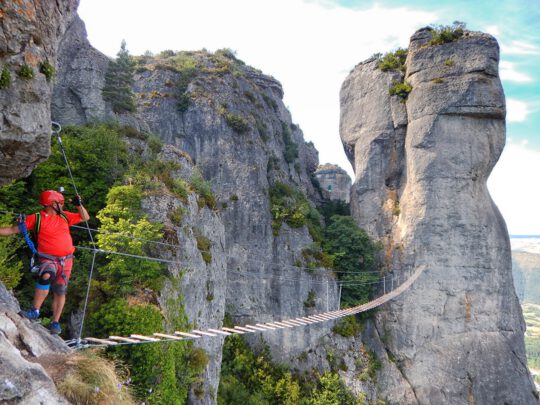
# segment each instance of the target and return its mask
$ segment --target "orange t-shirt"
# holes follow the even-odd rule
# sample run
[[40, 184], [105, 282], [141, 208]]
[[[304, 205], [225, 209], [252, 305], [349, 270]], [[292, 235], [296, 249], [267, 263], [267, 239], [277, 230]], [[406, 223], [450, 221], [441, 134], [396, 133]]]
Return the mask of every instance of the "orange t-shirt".
[[[69, 223], [60, 215], [50, 215], [43, 211], [41, 213], [41, 224], [37, 242], [37, 250], [42, 253], [62, 257], [71, 254], [75, 251], [69, 227], [82, 221], [80, 214], [63, 211], [68, 219]], [[33, 231], [37, 215], [33, 214], [26, 217], [26, 226], [29, 231]]]

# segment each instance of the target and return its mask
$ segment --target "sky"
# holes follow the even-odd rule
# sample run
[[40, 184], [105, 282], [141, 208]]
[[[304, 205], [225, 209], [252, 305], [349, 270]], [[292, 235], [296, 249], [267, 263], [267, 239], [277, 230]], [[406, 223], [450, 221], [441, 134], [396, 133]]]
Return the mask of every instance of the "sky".
[[79, 14], [85, 23], [90, 44], [107, 55], [114, 58], [124, 38], [131, 54], [140, 55], [147, 51], [155, 53], [168, 49], [177, 51], [231, 48], [239, 59], [280, 81], [284, 90], [284, 102], [291, 113], [293, 122], [300, 126], [307, 141], [312, 141], [319, 152], [320, 163], [337, 163], [354, 178], [353, 170], [344, 153], [339, 136], [339, 92], [343, 81], [356, 64], [379, 52], [383, 53], [408, 46], [409, 38], [417, 29], [430, 25], [449, 25], [456, 20], [465, 22], [470, 30], [488, 32], [498, 40], [501, 49], [500, 74], [507, 101], [507, 145], [488, 182], [491, 195], [504, 217], [511, 235], [540, 235], [540, 0], [504, 0], [497, 2], [490, 0], [410, 0], [406, 1], [386, 0], [151, 0], [80, 0]]

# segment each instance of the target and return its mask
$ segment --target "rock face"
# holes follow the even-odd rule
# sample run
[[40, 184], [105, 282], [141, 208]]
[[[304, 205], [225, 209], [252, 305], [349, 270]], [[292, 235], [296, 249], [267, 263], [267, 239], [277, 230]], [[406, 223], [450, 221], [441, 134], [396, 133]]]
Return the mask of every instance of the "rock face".
[[0, 402], [12, 404], [29, 404], [36, 405], [45, 403], [66, 404], [70, 403], [57, 392], [55, 384], [47, 374], [41, 365], [30, 360], [33, 358], [54, 353], [67, 353], [69, 349], [60, 338], [53, 336], [42, 326], [22, 318], [18, 313], [20, 309], [18, 303], [11, 293], [7, 291], [2, 283], [0, 283], [0, 357], [2, 365], [0, 372]]
[[95, 49], [88, 43], [85, 25], [77, 15], [68, 28], [60, 44], [57, 68], [58, 79], [54, 88], [51, 106], [51, 113], [55, 120], [61, 123], [69, 123], [73, 125], [80, 125], [88, 122], [112, 120], [114, 116], [103, 100], [101, 93], [104, 83], [104, 79], [110, 59]]
[[48, 1], [37, 2], [29, 0], [3, 2], [0, 11], [0, 65], [2, 69], [2, 82], [0, 86], [0, 112], [2, 116], [0, 127], [0, 186], [13, 179], [28, 176], [36, 165], [47, 158], [50, 152], [50, 103], [52, 88], [51, 82], [42, 71], [44, 66], [55, 66], [59, 42], [76, 11], [78, 0]]
[[[303, 260], [303, 250], [313, 245], [307, 226], [293, 228], [284, 223], [275, 231], [268, 188], [277, 183], [285, 183], [313, 200], [321, 197], [311, 183], [311, 176], [318, 165], [318, 156], [313, 144], [304, 142], [302, 131], [294, 124], [282, 101], [283, 89], [278, 81], [244, 64], [227, 50], [212, 54], [202, 51], [137, 58], [134, 90], [136, 97], [137, 112], [130, 114], [114, 114], [100, 96], [105, 73], [103, 56], [89, 46], [79, 21], [75, 21], [62, 44], [60, 67], [53, 118], [63, 125], [85, 123], [93, 119], [106, 119], [112, 115], [116, 121], [156, 135], [165, 143], [188, 153], [205, 178], [210, 180], [219, 208], [219, 221], [210, 215], [199, 230], [211, 240], [216, 253], [213, 257], [214, 275], [210, 279], [198, 251], [186, 256], [186, 267], [197, 270], [184, 272], [182, 284], [189, 320], [201, 327], [215, 327], [221, 324], [225, 308], [234, 321], [241, 324], [291, 318], [338, 308], [338, 289], [335, 280], [325, 268], [309, 269], [297, 265]], [[305, 350], [306, 342], [315, 342], [329, 330], [324, 326], [313, 326], [299, 330], [265, 335], [265, 340], [275, 351], [277, 361], [292, 358]], [[207, 349], [212, 359], [205, 381], [205, 395], [202, 399], [192, 395], [189, 402], [214, 403], [219, 377], [221, 342]], [[184, 225], [177, 239], [188, 251], [193, 250], [193, 231]], [[307, 308], [304, 304], [310, 294], [315, 294], [315, 306]], [[164, 198], [158, 205], [177, 204]], [[192, 203], [186, 210], [196, 212], [197, 208]], [[202, 218], [185, 219], [195, 224]], [[227, 269], [226, 280], [221, 278], [223, 269]], [[196, 66], [195, 73], [189, 70], [189, 66]], [[170, 290], [164, 294], [174, 295], [174, 290]], [[92, 91], [76, 91], [93, 87]], [[261, 343], [256, 335], [253, 343]], [[71, 96], [66, 103], [63, 95]], [[185, 108], [178, 108], [182, 100]]]
[[457, 41], [429, 47], [430, 31], [424, 28], [413, 35], [408, 52], [405, 80], [413, 86], [406, 103], [400, 103], [398, 97], [388, 95], [393, 81], [401, 79], [401, 73], [380, 71], [375, 59], [359, 64], [346, 79], [341, 92], [341, 136], [355, 169], [356, 177], [351, 198], [351, 208], [357, 223], [385, 244], [385, 262], [389, 270], [406, 274], [422, 265], [427, 269], [407, 293], [378, 312], [371, 341], [381, 359], [386, 359], [378, 380], [381, 396], [391, 403], [410, 404], [500, 403], [527, 404], [539, 403], [526, 364], [523, 337], [525, 326], [513, 285], [509, 241], [505, 223], [487, 190], [486, 181], [504, 146], [505, 138], [505, 100], [498, 74], [499, 49], [496, 40], [487, 34], [468, 32]]
[[325, 164], [318, 167], [314, 174], [318, 181], [324, 194], [328, 199], [344, 201], [348, 203], [350, 199], [351, 179], [345, 170], [336, 165], [330, 164]]

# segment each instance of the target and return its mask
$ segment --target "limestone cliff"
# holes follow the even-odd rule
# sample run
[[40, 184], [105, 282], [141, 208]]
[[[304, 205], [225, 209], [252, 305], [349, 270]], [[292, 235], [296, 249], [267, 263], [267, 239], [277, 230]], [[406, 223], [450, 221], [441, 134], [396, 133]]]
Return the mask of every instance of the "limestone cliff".
[[[344, 82], [341, 92], [341, 136], [356, 174], [351, 197], [351, 207], [357, 223], [385, 244], [385, 263], [389, 271], [407, 274], [419, 266], [426, 266], [426, 270], [408, 292], [378, 312], [371, 342], [380, 357], [386, 359], [378, 384], [381, 396], [391, 403], [410, 404], [501, 403], [524, 404], [539, 403], [526, 364], [523, 337], [525, 326], [513, 285], [509, 241], [505, 223], [487, 190], [486, 181], [504, 146], [505, 140], [505, 100], [498, 74], [499, 49], [495, 38], [485, 34], [468, 31], [457, 41], [434, 46], [428, 44], [432, 34], [429, 29], [421, 29], [411, 37], [404, 78], [400, 72], [379, 70], [376, 58], [357, 65]], [[413, 87], [405, 103], [388, 93], [392, 83], [403, 79]]]
[[40, 1], [23, 0], [2, 2], [0, 9], [0, 65], [2, 70], [0, 84], [0, 112], [2, 116], [0, 123], [0, 186], [13, 179], [28, 176], [36, 165], [47, 158], [50, 152], [50, 101], [52, 89], [53, 70], [56, 63], [59, 42], [76, 11], [78, 0], [51, 1]]
[[[81, 21], [75, 20], [62, 44], [53, 114], [54, 119], [65, 125], [112, 118], [119, 122], [159, 136], [163, 142], [188, 153], [196, 165], [210, 182], [218, 201], [219, 217], [214, 224], [204, 225], [204, 231], [214, 243], [218, 270], [227, 269], [226, 282], [219, 273], [210, 279], [199, 261], [187, 254], [186, 267], [200, 270], [186, 273], [182, 290], [186, 296], [185, 306], [191, 321], [202, 326], [214, 327], [222, 321], [225, 306], [233, 319], [240, 324], [290, 318], [338, 308], [337, 283], [326, 269], [301, 269], [296, 263], [303, 260], [303, 250], [312, 246], [313, 240], [306, 226], [292, 227], [283, 222], [279, 228], [275, 224], [268, 190], [277, 183], [285, 184], [313, 199], [321, 197], [312, 185], [311, 177], [318, 164], [317, 152], [311, 143], [305, 143], [301, 129], [294, 124], [282, 101], [283, 89], [278, 81], [243, 63], [226, 49], [212, 54], [205, 51], [185, 52], [165, 52], [161, 55], [137, 57], [134, 89], [137, 109], [135, 113], [115, 114], [101, 96], [106, 68], [105, 57], [89, 46]], [[285, 361], [299, 354], [328, 332], [328, 325], [265, 335], [278, 361]], [[221, 343], [208, 348], [213, 360], [205, 378], [205, 398], [190, 397], [191, 402], [211, 403], [217, 387]], [[165, 214], [155, 216], [160, 222], [172, 206], [166, 196], [152, 202], [165, 210]], [[183, 225], [177, 240], [189, 250], [193, 241], [181, 233], [187, 228]], [[307, 308], [303, 305], [310, 294], [315, 296], [314, 306]], [[215, 301], [208, 303], [206, 296], [215, 295]], [[197, 210], [196, 203], [187, 210]], [[194, 223], [202, 219], [194, 216]], [[256, 335], [253, 343], [260, 343]]]

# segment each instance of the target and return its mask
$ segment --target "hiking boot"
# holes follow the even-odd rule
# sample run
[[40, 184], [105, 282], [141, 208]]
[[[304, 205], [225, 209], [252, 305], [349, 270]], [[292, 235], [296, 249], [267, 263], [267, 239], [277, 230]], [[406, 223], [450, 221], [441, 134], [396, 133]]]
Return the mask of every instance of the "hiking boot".
[[61, 332], [61, 328], [59, 322], [52, 321], [49, 327], [49, 329], [50, 333], [56, 335], [60, 334]]
[[36, 320], [39, 318], [40, 312], [40, 311], [34, 308], [32, 308], [30, 309], [22, 312], [23, 316], [30, 320]]

